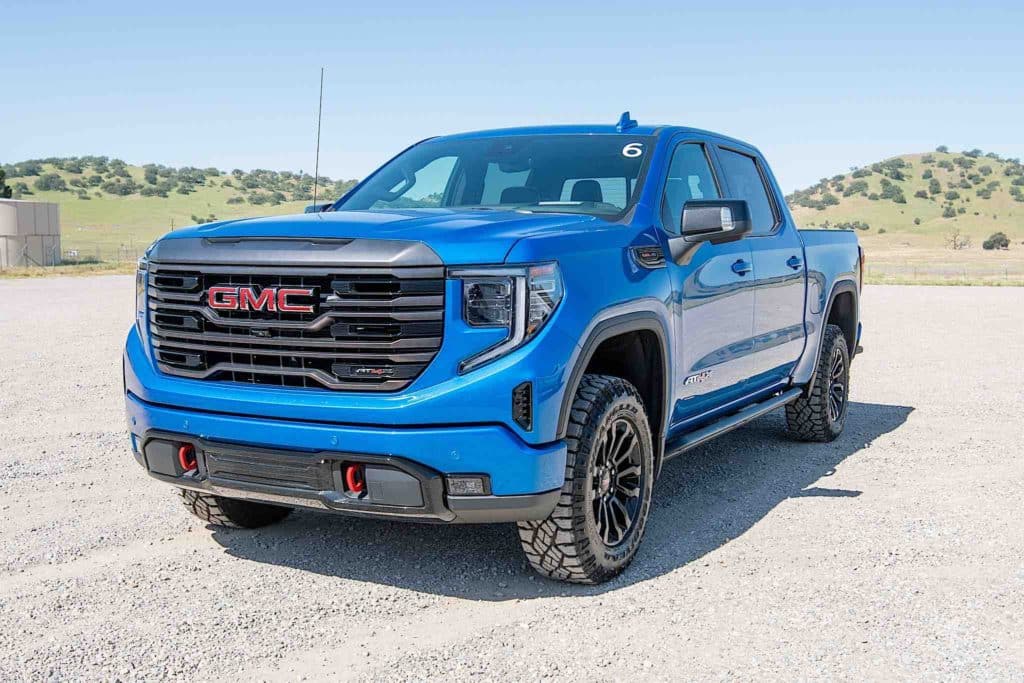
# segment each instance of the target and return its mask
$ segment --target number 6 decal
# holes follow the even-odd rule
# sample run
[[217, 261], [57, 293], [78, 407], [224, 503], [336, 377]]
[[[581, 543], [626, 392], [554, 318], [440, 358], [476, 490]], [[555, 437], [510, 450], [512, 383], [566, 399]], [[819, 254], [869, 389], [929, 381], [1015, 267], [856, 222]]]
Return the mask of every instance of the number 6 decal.
[[636, 142], [626, 145], [622, 150], [622, 155], [629, 158], [635, 158], [641, 156], [643, 153], [642, 143]]

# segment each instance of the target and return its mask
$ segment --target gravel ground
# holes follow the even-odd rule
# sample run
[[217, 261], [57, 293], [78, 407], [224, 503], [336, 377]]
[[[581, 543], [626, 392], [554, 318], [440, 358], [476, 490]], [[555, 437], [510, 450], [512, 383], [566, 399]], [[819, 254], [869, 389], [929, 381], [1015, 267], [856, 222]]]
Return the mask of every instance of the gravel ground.
[[869, 287], [863, 299], [866, 353], [854, 363], [853, 399], [845, 435], [830, 445], [787, 442], [780, 413], [768, 416], [668, 465], [658, 485], [646, 541], [630, 571], [605, 587], [581, 588], [544, 581], [525, 568], [511, 527], [440, 527], [366, 521], [300, 511], [278, 527], [257, 531], [216, 531], [189, 517], [170, 489], [146, 477], [128, 452], [121, 396], [120, 345], [133, 314], [131, 277], [0, 281], [0, 416], [4, 441], [0, 471], [0, 680], [103, 679], [555, 679], [821, 679], [1024, 679], [1024, 419], [1024, 372], [1024, 288]]

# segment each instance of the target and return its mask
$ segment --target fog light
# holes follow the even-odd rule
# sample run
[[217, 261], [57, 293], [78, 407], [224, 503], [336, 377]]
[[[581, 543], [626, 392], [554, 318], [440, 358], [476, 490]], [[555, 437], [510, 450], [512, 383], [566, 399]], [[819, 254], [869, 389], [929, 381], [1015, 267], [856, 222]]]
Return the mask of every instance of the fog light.
[[463, 496], [486, 495], [490, 493], [489, 477], [485, 475], [451, 475], [446, 477], [448, 494], [452, 496]]

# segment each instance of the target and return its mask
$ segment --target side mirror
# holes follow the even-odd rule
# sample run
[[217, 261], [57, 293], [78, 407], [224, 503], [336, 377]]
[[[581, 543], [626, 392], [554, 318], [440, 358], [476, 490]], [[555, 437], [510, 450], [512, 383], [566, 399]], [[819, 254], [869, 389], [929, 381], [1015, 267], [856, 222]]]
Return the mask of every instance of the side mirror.
[[320, 203], [306, 206], [303, 213], [316, 213], [326, 211], [329, 207], [333, 206], [334, 202]]
[[686, 243], [695, 243], [709, 241], [716, 244], [737, 241], [750, 232], [751, 228], [748, 204], [745, 200], [715, 199], [713, 200], [689, 200], [684, 205], [681, 218], [680, 233]]

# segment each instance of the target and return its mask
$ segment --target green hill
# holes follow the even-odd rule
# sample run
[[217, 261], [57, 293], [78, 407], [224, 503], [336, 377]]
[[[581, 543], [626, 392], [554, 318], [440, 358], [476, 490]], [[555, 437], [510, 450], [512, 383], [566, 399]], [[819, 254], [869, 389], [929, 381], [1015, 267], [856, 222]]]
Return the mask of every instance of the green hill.
[[898, 156], [822, 180], [813, 187], [790, 194], [787, 200], [799, 224], [804, 227], [856, 227], [866, 236], [889, 235], [891, 241], [923, 247], [942, 247], [955, 230], [970, 238], [973, 246], [981, 248], [983, 241], [995, 232], [1004, 232], [1016, 246], [1024, 239], [1024, 166], [1017, 159], [1005, 159], [976, 150], [957, 154], [940, 149], [936, 152]]
[[[138, 166], [105, 157], [75, 157], [38, 159], [3, 165], [7, 183], [14, 191], [14, 198], [60, 203], [63, 251], [77, 250], [80, 257], [106, 261], [131, 260], [156, 238], [170, 230], [211, 220], [301, 212], [312, 200], [313, 178], [310, 174], [258, 169], [250, 171], [235, 170], [227, 172], [212, 168], [176, 168], [153, 164]], [[336, 198], [355, 184], [354, 180], [334, 180], [320, 175], [318, 186], [318, 201]]]

